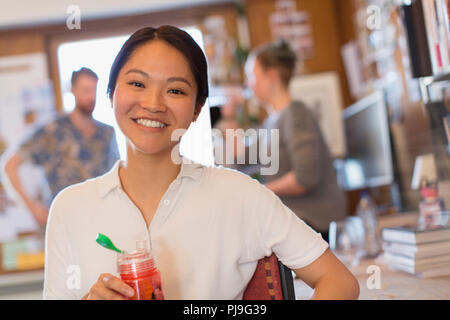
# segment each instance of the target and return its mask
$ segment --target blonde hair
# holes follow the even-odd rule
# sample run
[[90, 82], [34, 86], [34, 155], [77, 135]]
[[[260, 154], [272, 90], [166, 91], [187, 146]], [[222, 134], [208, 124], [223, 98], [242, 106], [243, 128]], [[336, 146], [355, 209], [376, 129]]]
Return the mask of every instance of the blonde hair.
[[287, 42], [283, 40], [280, 40], [275, 42], [264, 44], [256, 48], [251, 52], [251, 56], [257, 59], [258, 61], [265, 70], [269, 68], [274, 68], [278, 71], [282, 84], [286, 89], [289, 85], [290, 80], [295, 72], [296, 65], [297, 61], [297, 57], [295, 53], [291, 48]]

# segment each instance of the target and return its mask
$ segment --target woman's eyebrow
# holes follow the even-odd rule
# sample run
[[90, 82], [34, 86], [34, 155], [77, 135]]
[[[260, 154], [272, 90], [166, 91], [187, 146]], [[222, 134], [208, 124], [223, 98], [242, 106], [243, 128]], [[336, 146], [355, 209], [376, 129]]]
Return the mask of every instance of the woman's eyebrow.
[[189, 86], [192, 87], [190, 82], [186, 79], [181, 77], [171, 77], [169, 78], [168, 78], [167, 82], [173, 82], [180, 81], [185, 83]]
[[[192, 87], [191, 83], [186, 79], [182, 77], [171, 77], [167, 79], [167, 82], [173, 82], [180, 81], [185, 83], [189, 86]], [[142, 75], [147, 78], [150, 78], [150, 76], [145, 72], [141, 70], [137, 69], [129, 69], [125, 74], [133, 73], [138, 73]]]
[[132, 69], [128, 70], [125, 74], [128, 74], [133, 72], [138, 73], [142, 75], [147, 78], [149, 78], [149, 75], [145, 72], [141, 70], [137, 69]]

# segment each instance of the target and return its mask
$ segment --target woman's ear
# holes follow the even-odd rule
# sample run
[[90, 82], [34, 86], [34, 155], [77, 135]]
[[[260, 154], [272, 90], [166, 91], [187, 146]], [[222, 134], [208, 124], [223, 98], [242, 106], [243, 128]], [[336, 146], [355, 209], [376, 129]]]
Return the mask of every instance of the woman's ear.
[[196, 121], [201, 111], [202, 107], [202, 105], [198, 104], [197, 103], [196, 109], [195, 107], [193, 122], [197, 122]]

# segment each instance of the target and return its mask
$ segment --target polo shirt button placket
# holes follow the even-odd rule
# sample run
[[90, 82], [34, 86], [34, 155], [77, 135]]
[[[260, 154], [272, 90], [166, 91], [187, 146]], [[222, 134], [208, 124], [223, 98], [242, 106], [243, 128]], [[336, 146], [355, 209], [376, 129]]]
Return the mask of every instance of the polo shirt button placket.
[[166, 199], [165, 198], [164, 203], [167, 207], [170, 203], [170, 200]]

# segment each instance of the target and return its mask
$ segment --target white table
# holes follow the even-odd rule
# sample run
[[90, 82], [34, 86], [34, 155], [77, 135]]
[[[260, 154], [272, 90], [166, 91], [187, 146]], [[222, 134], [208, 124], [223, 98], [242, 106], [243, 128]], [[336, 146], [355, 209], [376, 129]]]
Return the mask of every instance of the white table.
[[[360, 287], [360, 300], [441, 300], [446, 300], [450, 299], [450, 276], [422, 279], [410, 274], [403, 272], [390, 270], [383, 262], [381, 258], [373, 260], [362, 260], [357, 267], [349, 267], [350, 270], [358, 280]], [[309, 299], [314, 291], [301, 280], [297, 278], [293, 280], [297, 299], [302, 300]], [[367, 272], [368, 266], [374, 266], [379, 268], [380, 272], [380, 285], [378, 289], [372, 280], [374, 275], [373, 271]]]
[[0, 300], [8, 300], [12, 299], [19, 300], [41, 300], [42, 298], [44, 277], [44, 270], [25, 271], [10, 273], [0, 274]]
[[[405, 272], [390, 270], [383, 258], [382, 254], [376, 259], [371, 259], [361, 260], [358, 266], [348, 268], [358, 280], [360, 287], [360, 300], [386, 300], [397, 299], [402, 300], [421, 299], [425, 300], [450, 299], [450, 276], [422, 279]], [[379, 232], [383, 227], [402, 226], [413, 226], [417, 223], [418, 217], [418, 212], [412, 212], [410, 213], [396, 214], [380, 217], [379, 222]], [[294, 279], [294, 285], [297, 299], [308, 299], [314, 291], [300, 279]], [[370, 277], [374, 275], [373, 271], [367, 270], [369, 266], [375, 266], [380, 272], [380, 288], [372, 288], [374, 283]]]

